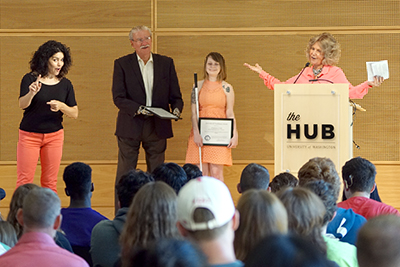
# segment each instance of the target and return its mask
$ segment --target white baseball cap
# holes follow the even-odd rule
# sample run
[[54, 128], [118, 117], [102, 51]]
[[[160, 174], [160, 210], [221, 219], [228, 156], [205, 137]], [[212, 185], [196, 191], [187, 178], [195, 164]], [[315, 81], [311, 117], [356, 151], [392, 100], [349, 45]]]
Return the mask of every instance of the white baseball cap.
[[[178, 220], [185, 229], [194, 231], [218, 228], [229, 222], [233, 217], [235, 213], [235, 207], [229, 190], [225, 184], [219, 180], [211, 177], [204, 176], [189, 181], [186, 185], [183, 186], [179, 192], [177, 200], [177, 214]], [[193, 219], [193, 215], [196, 208], [206, 208], [214, 215], [214, 219], [207, 222], [195, 222]]]

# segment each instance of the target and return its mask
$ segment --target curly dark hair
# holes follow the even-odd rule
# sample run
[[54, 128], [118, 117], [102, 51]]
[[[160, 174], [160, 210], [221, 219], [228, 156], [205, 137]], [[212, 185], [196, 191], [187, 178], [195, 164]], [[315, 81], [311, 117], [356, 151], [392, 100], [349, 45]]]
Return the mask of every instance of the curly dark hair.
[[274, 177], [269, 185], [271, 189], [271, 192], [275, 193], [282, 189], [286, 187], [294, 187], [298, 186], [299, 180], [292, 174], [288, 172], [282, 172]]
[[93, 188], [92, 185], [92, 168], [88, 165], [82, 162], [75, 162], [65, 167], [63, 174], [63, 180], [65, 184], [66, 188], [71, 199], [80, 200], [84, 199], [89, 195]]
[[311, 180], [302, 186], [310, 190], [320, 197], [326, 209], [326, 212], [324, 216], [324, 225], [334, 218], [334, 213], [335, 213], [337, 209], [337, 205], [336, 204], [338, 197], [335, 193], [334, 187], [331, 183], [321, 180]]
[[51, 57], [58, 52], [62, 52], [64, 56], [64, 64], [60, 71], [56, 78], [60, 78], [65, 77], [69, 70], [72, 64], [72, 60], [69, 47], [59, 42], [52, 40], [50, 40], [40, 46], [33, 56], [29, 63], [30, 65], [31, 71], [37, 75], [46, 76], [49, 70], [48, 67], [48, 62]]
[[134, 170], [134, 169], [127, 172], [126, 174], [122, 175], [118, 183], [115, 187], [120, 205], [121, 208], [125, 207], [129, 207], [134, 197], [139, 190], [142, 186], [149, 182], [153, 182], [155, 180], [150, 173], [145, 172], [141, 170]]
[[177, 195], [179, 191], [186, 183], [188, 181], [186, 173], [178, 164], [171, 162], [167, 163], [164, 163], [158, 166], [152, 173], [153, 176], [155, 181], [162, 181], [171, 186], [175, 191]]

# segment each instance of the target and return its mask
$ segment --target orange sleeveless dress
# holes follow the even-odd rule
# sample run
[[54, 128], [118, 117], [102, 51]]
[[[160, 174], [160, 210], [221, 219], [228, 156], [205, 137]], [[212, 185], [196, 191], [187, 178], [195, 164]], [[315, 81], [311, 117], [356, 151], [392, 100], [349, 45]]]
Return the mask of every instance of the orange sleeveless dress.
[[[222, 86], [222, 82], [219, 81], [215, 82], [205, 80], [199, 92], [199, 116], [209, 118], [226, 118], [226, 96]], [[206, 145], [202, 147], [202, 162], [230, 166], [232, 165], [231, 149], [224, 146], [214, 146]], [[186, 163], [199, 164], [199, 147], [195, 144], [194, 139], [193, 129], [192, 129], [189, 137], [186, 158]]]

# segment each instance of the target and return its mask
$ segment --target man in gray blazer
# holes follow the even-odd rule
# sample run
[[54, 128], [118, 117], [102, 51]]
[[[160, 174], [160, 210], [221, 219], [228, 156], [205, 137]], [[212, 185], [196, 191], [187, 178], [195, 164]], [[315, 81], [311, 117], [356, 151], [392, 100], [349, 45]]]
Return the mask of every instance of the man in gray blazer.
[[129, 33], [130, 42], [136, 53], [127, 55], [115, 60], [114, 67], [112, 91], [114, 103], [119, 110], [115, 135], [117, 136], [119, 150], [116, 182], [117, 184], [121, 176], [130, 170], [136, 169], [140, 145], [144, 148], [146, 156], [147, 171], [152, 172], [156, 167], [165, 161], [166, 139], [173, 137], [171, 121], [161, 119], [151, 114], [144, 109], [145, 106], [159, 107], [172, 112], [179, 117], [183, 107], [183, 101], [175, 68], [172, 58], [152, 53], [152, 37], [150, 29], [145, 26], [135, 26]]

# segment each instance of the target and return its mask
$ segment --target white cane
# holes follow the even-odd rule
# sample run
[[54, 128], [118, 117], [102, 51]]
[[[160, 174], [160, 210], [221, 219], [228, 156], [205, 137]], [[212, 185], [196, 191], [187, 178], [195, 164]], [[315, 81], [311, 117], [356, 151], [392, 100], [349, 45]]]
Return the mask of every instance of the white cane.
[[[199, 122], [199, 109], [198, 92], [197, 77], [197, 73], [194, 73], [194, 86], [195, 96], [196, 110], [197, 122]], [[202, 149], [203, 148], [199, 147], [199, 166], [201, 172], [202, 170]]]

